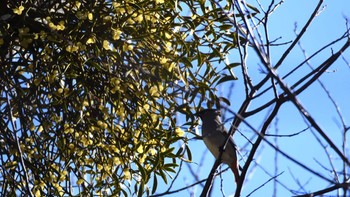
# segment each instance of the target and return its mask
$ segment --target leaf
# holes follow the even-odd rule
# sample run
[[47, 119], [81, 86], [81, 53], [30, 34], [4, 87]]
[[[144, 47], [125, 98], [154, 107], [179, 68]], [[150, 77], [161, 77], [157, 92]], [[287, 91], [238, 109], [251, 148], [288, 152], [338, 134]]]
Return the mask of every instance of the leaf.
[[175, 173], [177, 172], [173, 169], [176, 168], [178, 165], [175, 163], [168, 163], [170, 164], [165, 164], [164, 167], [165, 170], [169, 172]]
[[225, 24], [223, 25], [222, 25], [219, 27], [221, 31], [222, 30], [227, 30], [232, 28], [232, 25], [229, 25]]
[[166, 175], [163, 170], [160, 170], [159, 173], [161, 177], [165, 183], [166, 185], [167, 183], [167, 179]]
[[156, 192], [158, 184], [157, 176], [156, 175], [152, 176], [154, 177], [153, 180], [153, 184], [151, 193], [154, 194]]
[[224, 97], [219, 97], [219, 99], [222, 103], [223, 102], [229, 106], [230, 106], [230, 104], [229, 100]]
[[197, 57], [198, 61], [198, 66], [201, 66], [203, 63], [202, 54], [197, 47], [197, 55], [198, 59]]
[[121, 190], [123, 194], [123, 196], [128, 196], [128, 194], [124, 189]]
[[219, 81], [218, 79], [217, 85], [221, 84], [222, 83], [233, 80], [237, 80], [238, 78], [234, 76], [228, 75], [224, 75]]
[[186, 107], [189, 105], [185, 103], [186, 104], [183, 104], [179, 106], [176, 107], [176, 111], [181, 112], [179, 113], [187, 114], [188, 113], [186, 109]]
[[248, 7], [254, 11], [256, 12], [254, 13], [260, 13], [259, 9], [249, 4], [246, 4], [247, 6]]
[[175, 155], [178, 156], [182, 156], [183, 154], [184, 148], [182, 147], [180, 147], [178, 151], [177, 151]]
[[192, 66], [191, 62], [187, 59], [189, 58], [182, 57], [184, 58], [181, 58], [181, 62], [185, 64], [186, 67], [191, 68]]
[[[191, 96], [189, 99], [185, 99], [189, 101], [189, 103], [192, 103], [197, 96], [197, 94], [199, 90], [199, 88], [194, 88], [193, 93], [192, 91]], [[187, 96], [186, 98], [188, 98]]]
[[221, 76], [215, 73], [214, 74], [213, 76], [215, 76], [213, 80], [212, 79], [212, 84], [213, 84], [220, 79]]
[[166, 154], [167, 155], [173, 152], [175, 148], [176, 147], [173, 147], [169, 148], [165, 151], [160, 154]]
[[142, 197], [144, 188], [144, 183], [145, 182], [141, 181], [140, 186], [138, 192], [138, 197]]
[[238, 62], [234, 62], [236, 63], [231, 63], [227, 65], [226, 66], [224, 69], [230, 69], [238, 66], [242, 64]]
[[186, 144], [185, 148], [187, 153], [188, 159], [188, 160], [192, 161], [192, 154], [190, 149]]
[[149, 181], [148, 180], [147, 174], [145, 170], [141, 164], [140, 163], [136, 161], [135, 163], [136, 163], [141, 174], [142, 180], [145, 182]]

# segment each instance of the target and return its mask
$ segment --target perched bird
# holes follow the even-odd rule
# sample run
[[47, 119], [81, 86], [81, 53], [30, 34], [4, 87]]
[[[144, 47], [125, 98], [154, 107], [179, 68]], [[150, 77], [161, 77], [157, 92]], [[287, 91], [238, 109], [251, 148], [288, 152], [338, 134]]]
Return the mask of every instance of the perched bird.
[[236, 146], [232, 137], [233, 136], [228, 136], [228, 133], [223, 124], [221, 118], [220, 110], [214, 109], [205, 109], [195, 114], [200, 117], [202, 121], [202, 137], [205, 144], [210, 151], [217, 160], [221, 150], [227, 138], [229, 137], [229, 140], [225, 149], [223, 153], [222, 152], [221, 162], [227, 164], [231, 169], [235, 177], [235, 181], [238, 182], [239, 178], [239, 166], [237, 158]]

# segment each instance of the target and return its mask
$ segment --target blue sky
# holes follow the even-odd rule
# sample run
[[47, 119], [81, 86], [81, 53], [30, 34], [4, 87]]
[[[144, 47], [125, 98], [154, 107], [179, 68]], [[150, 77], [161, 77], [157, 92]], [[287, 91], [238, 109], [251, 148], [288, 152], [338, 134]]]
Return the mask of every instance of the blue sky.
[[[314, 20], [301, 41], [301, 45], [306, 51], [307, 55], [310, 55], [320, 48], [339, 37], [345, 32], [346, 24], [344, 16], [350, 19], [350, 0], [326, 0], [323, 4], [323, 10]], [[270, 16], [269, 35], [271, 40], [281, 37], [276, 43], [292, 41], [295, 37], [294, 28], [297, 23], [297, 33], [303, 27], [318, 1], [287, 0]], [[315, 171], [319, 171], [329, 178], [333, 176], [324, 172], [331, 164], [328, 159], [328, 155], [317, 140], [324, 142], [317, 134], [313, 134], [310, 129], [292, 138], [278, 138], [276, 143], [273, 138], [267, 138], [293, 157], [312, 167]], [[340, 120], [330, 100], [317, 82], [297, 97], [311, 115], [334, 141], [340, 148], [342, 140], [342, 134], [340, 126]], [[282, 155], [278, 155], [278, 165], [277, 174], [282, 173], [277, 179], [283, 184], [277, 184], [276, 196], [290, 196], [294, 195], [284, 187], [284, 185], [293, 190], [300, 190], [301, 185], [308, 189], [306, 192], [316, 191], [330, 186], [324, 181], [314, 176], [286, 159]], [[350, 120], [350, 67], [340, 58], [321, 79], [339, 107], [345, 120]], [[207, 177], [214, 162], [213, 156], [207, 151], [202, 141], [198, 140], [192, 140], [188, 143], [191, 148], [193, 157], [193, 163], [184, 164], [178, 180], [174, 183], [173, 191], [196, 182], [188, 167], [189, 166], [193, 169], [200, 180]], [[272, 177], [266, 173], [274, 174], [274, 165], [275, 151], [264, 142], [259, 150], [247, 176], [241, 195], [245, 197]], [[279, 134], [291, 134], [299, 132], [308, 127], [303, 118], [292, 103], [286, 103], [278, 113], [278, 122], [274, 121], [268, 132], [273, 133], [278, 129]], [[222, 177], [216, 177], [213, 189], [213, 196], [228, 196], [233, 195], [236, 188], [231, 170], [222, 173]], [[230, 109], [237, 112], [244, 98], [244, 87], [240, 69], [233, 70], [240, 80], [235, 81], [231, 99]], [[282, 76], [304, 60], [304, 55], [297, 45], [277, 72]], [[243, 125], [241, 129], [242, 134], [236, 133], [235, 140], [244, 156], [248, 152], [250, 147], [243, 135], [247, 137], [254, 136], [254, 132]], [[252, 78], [256, 82], [263, 76], [260, 72], [259, 60], [255, 54], [251, 52], [247, 61]], [[332, 48], [335, 53], [344, 43], [344, 41], [325, 50], [310, 61], [311, 66], [316, 67], [332, 54]], [[264, 121], [269, 108], [246, 120], [258, 130]], [[250, 196], [273, 196], [274, 182], [271, 181]], [[189, 196], [192, 191], [194, 196], [199, 196], [202, 190], [202, 186], [197, 186], [168, 196]], [[304, 65], [302, 69], [286, 79], [286, 84], [291, 85], [301, 76], [310, 71], [308, 66]], [[271, 55], [273, 64], [277, 62], [283, 52], [289, 45], [272, 47]], [[219, 89], [218, 94], [223, 96], [227, 95], [227, 91], [231, 84], [225, 82]], [[250, 110], [269, 99], [272, 94], [267, 94], [265, 98], [261, 98], [251, 105]], [[350, 49], [342, 55], [350, 62]], [[234, 63], [238, 58], [233, 52], [229, 60]], [[341, 163], [333, 162], [337, 171], [342, 169]], [[332, 158], [338, 157], [333, 151], [327, 148]], [[226, 114], [226, 118], [232, 118], [233, 115]], [[221, 169], [226, 169], [225, 164]], [[203, 156], [205, 161], [201, 163]], [[334, 191], [331, 195], [337, 195]]]

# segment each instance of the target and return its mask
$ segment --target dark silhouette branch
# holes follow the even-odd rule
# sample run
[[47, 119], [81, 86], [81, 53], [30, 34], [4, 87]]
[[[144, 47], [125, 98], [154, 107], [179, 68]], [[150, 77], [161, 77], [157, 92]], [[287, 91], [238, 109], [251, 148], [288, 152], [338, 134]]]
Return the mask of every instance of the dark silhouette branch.
[[[306, 170], [325, 180], [329, 182], [335, 182], [315, 171], [309, 167], [293, 158], [286, 153], [282, 151], [271, 142], [266, 139], [265, 135], [265, 133], [263, 137], [263, 131], [266, 130], [266, 127], [270, 121], [270, 119], [274, 119], [277, 113], [278, 109], [277, 110], [275, 106], [273, 113], [272, 111], [268, 118], [267, 120], [266, 120], [261, 132], [257, 131], [252, 125], [247, 122], [248, 121], [243, 120], [244, 124], [246, 125], [253, 131], [260, 136], [258, 138], [256, 141], [256, 143], [254, 143], [252, 150], [256, 151], [257, 150], [253, 148], [257, 148], [257, 142], [260, 143], [261, 143], [261, 141], [267, 142], [266, 143], [285, 157]], [[245, 165], [244, 166], [242, 172], [242, 174], [247, 171], [245, 168], [248, 168], [247, 163], [252, 161], [253, 160], [249, 158], [252, 157], [250, 152], [250, 155], [249, 155]]]
[[344, 183], [340, 184], [335, 184], [335, 185], [328, 188], [323, 189], [318, 191], [306, 194], [294, 196], [297, 197], [312, 197], [317, 196], [328, 193], [329, 192], [339, 189], [343, 188], [347, 190], [349, 190], [350, 188], [350, 183]]
[[[239, 197], [242, 189], [245, 177], [249, 167], [253, 160], [256, 152], [261, 143], [264, 138], [265, 132], [266, 134], [267, 129], [274, 118], [277, 114], [281, 105], [280, 103], [276, 103], [276, 105], [265, 122], [261, 130], [261, 132], [256, 132], [260, 134], [259, 135], [252, 148], [249, 154], [245, 164], [242, 171], [241, 176], [238, 183], [237, 184], [237, 188], [235, 194], [236, 197]], [[237, 118], [240, 118], [245, 122], [242, 117], [238, 114], [235, 115], [239, 117]]]
[[[27, 168], [25, 164], [23, 153], [20, 144], [19, 139], [17, 133], [17, 128], [15, 123], [14, 122], [15, 118], [14, 118], [12, 110], [12, 106], [10, 100], [9, 92], [7, 86], [5, 86], [6, 96], [6, 97], [8, 108], [9, 117], [11, 118], [11, 125], [14, 131], [16, 147], [18, 151], [20, 159], [20, 164], [22, 168], [23, 172], [25, 187], [27, 191], [26, 191], [29, 196], [34, 197], [29, 185], [30, 185], [28, 175]], [[21, 177], [20, 177], [21, 179], [23, 178]]]
[[317, 68], [313, 70], [307, 75], [302, 78], [291, 87], [291, 89], [293, 89], [305, 80], [311, 76], [314, 75], [314, 76], [301, 87], [297, 90], [296, 90], [294, 94], [298, 95], [299, 93], [303, 91], [309, 86], [315, 82], [322, 74], [326, 72], [326, 71], [340, 56], [350, 45], [350, 40], [347, 40], [347, 41], [339, 51], [330, 57], [326, 60]]
[[[299, 64], [296, 66], [290, 71], [285, 75], [281, 78], [284, 79], [285, 79], [295, 72], [297, 70], [302, 67], [302, 66], [313, 58], [320, 53], [326, 49], [339, 42], [344, 39], [348, 38], [349, 34], [350, 33], [346, 32], [340, 37], [332, 41], [321, 48], [315, 52]], [[267, 88], [258, 93], [254, 98], [256, 98], [262, 95], [272, 88], [272, 86], [271, 86]]]
[[[297, 95], [304, 91], [307, 88], [317, 80], [321, 75], [325, 73], [325, 72], [330, 66], [334, 64], [334, 63], [340, 56], [349, 46], [349, 41], [347, 41], [340, 50], [336, 53], [332, 55], [319, 66], [303, 77], [290, 87], [291, 90], [295, 89], [297, 86], [304, 82], [305, 84], [297, 90], [295, 90], [294, 94]], [[261, 111], [270, 106], [276, 102], [277, 98], [274, 98], [257, 108], [251, 111], [245, 113], [245, 117], [251, 116]], [[305, 82], [306, 78], [312, 77], [310, 76], [315, 75], [307, 82]], [[281, 93], [278, 97], [282, 96], [285, 93]], [[281, 78], [285, 80], [286, 77]], [[267, 89], [263, 91], [267, 91], [269, 89]], [[260, 96], [263, 93], [259, 93]]]
[[319, 0], [319, 1], [313, 12], [304, 26], [299, 34], [296, 38], [284, 53], [274, 67], [274, 69], [276, 69], [280, 66], [281, 66], [286, 57], [288, 56], [290, 52], [300, 40], [303, 36], [307, 29], [310, 25], [313, 20], [317, 15], [319, 10], [320, 9], [323, 2], [323, 0]]
[[279, 176], [283, 174], [285, 172], [280, 172], [280, 173], [272, 177], [268, 180], [255, 189], [246, 196], [248, 197], [252, 195], [252, 194], [264, 186], [271, 181], [275, 179]]
[[[347, 163], [347, 165], [350, 165], [350, 161], [348, 159], [339, 149], [333, 142], [325, 133], [316, 122], [302, 105], [299, 101], [296, 96], [292, 91], [283, 81], [270, 66], [266, 66], [267, 69], [269, 69], [270, 74], [277, 80], [280, 86], [288, 96], [289, 98], [297, 108], [318, 132], [327, 142], [332, 148], [341, 158], [343, 161]], [[331, 58], [325, 62], [326, 66], [326, 67], [331, 63], [335, 61], [335, 58]], [[346, 45], [344, 45], [342, 49], [346, 49], [349, 46], [350, 42], [348, 41]], [[320, 76], [316, 74], [311, 80], [315, 80]], [[334, 57], [339, 57], [340, 53], [339, 55]], [[302, 89], [306, 84], [301, 88]], [[306, 83], [309, 85], [311, 84]]]
[[216, 171], [219, 166], [221, 163], [220, 159], [221, 159], [223, 151], [220, 151], [220, 153], [218, 159], [217, 158], [213, 166], [207, 179], [206, 178], [206, 183], [200, 195], [200, 197], [207, 197], [210, 191], [213, 184], [214, 178], [216, 175]]

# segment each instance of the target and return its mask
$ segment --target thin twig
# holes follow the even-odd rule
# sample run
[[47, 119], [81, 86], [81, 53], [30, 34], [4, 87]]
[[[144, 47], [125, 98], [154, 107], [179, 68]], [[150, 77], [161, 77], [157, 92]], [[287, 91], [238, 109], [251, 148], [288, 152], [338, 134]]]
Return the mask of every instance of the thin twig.
[[265, 134], [266, 137], [270, 136], [275, 137], [291, 137], [296, 136], [308, 130], [309, 128], [310, 127], [306, 128], [296, 133], [290, 134]]
[[19, 138], [18, 138], [16, 126], [14, 122], [14, 117], [12, 112], [12, 108], [11, 105], [7, 86], [5, 86], [6, 96], [7, 100], [7, 104], [9, 108], [9, 115], [11, 120], [12, 128], [14, 129], [14, 133], [16, 141], [16, 144], [18, 151], [20, 159], [21, 166], [23, 169], [26, 189], [29, 196], [34, 197], [34, 196], [30, 188], [29, 184], [29, 180], [26, 166], [24, 162], [23, 153], [20, 146]]
[[208, 179], [204, 179], [200, 181], [199, 181], [187, 186], [176, 190], [170, 191], [165, 192], [163, 193], [152, 195], [149, 197], [154, 197], [165, 196], [170, 194], [177, 193], [179, 192], [187, 189], [197, 185], [206, 181]]
[[319, 1], [313, 12], [306, 23], [297, 37], [290, 46], [281, 57], [277, 63], [276, 64], [274, 68], [275, 69], [277, 69], [282, 64], [285, 59], [289, 54], [290, 52], [295, 46], [303, 36], [307, 29], [310, 25], [313, 20], [317, 15], [320, 8], [323, 3], [323, 0], [319, 0]]
[[[285, 79], [295, 72], [297, 70], [303, 66], [306, 62], [310, 60], [323, 51], [328, 48], [342, 40], [348, 37], [348, 32], [345, 32], [342, 36], [332, 41], [321, 48], [315, 52], [308, 58], [302, 62], [298, 65], [293, 68], [292, 70], [282, 77], [282, 79]], [[259, 97], [260, 96], [272, 88], [272, 86], [269, 87], [263, 90], [254, 97], [255, 98]]]
[[328, 188], [323, 189], [318, 191], [306, 194], [295, 196], [296, 197], [312, 197], [317, 196], [328, 193], [329, 192], [342, 188], [346, 188], [344, 189], [348, 190], [350, 186], [350, 183], [342, 183], [340, 184], [335, 184], [335, 185]]
[[[237, 197], [239, 197], [243, 186], [244, 178], [245, 177], [249, 167], [251, 163], [260, 144], [264, 138], [264, 134], [265, 134], [268, 127], [273, 119], [276, 115], [280, 107], [280, 103], [276, 103], [276, 105], [270, 115], [265, 122], [263, 128], [262, 126], [261, 132], [257, 132], [259, 135], [252, 148], [245, 164], [242, 171], [240, 180], [239, 181], [237, 184], [237, 187], [235, 195]], [[242, 118], [239, 114], [236, 114], [237, 117]], [[243, 119], [241, 120], [246, 123]]]
[[272, 177], [264, 183], [262, 184], [251, 192], [251, 193], [248, 194], [247, 197], [251, 196], [252, 194], [264, 186], [269, 182], [275, 179], [279, 176], [283, 174], [283, 172], [280, 172], [280, 173], [273, 177]]

